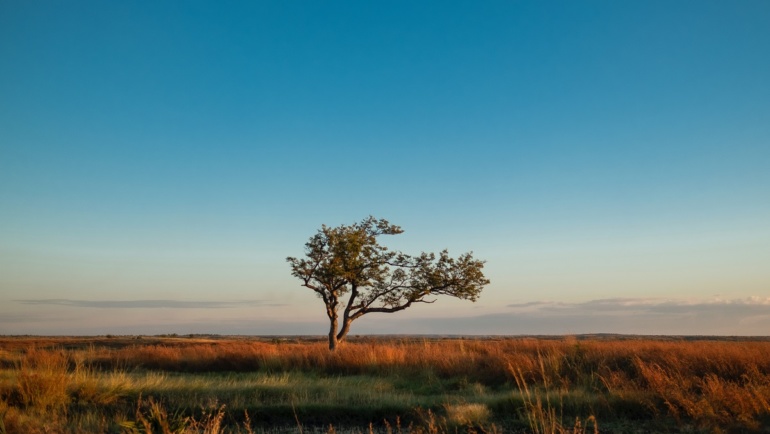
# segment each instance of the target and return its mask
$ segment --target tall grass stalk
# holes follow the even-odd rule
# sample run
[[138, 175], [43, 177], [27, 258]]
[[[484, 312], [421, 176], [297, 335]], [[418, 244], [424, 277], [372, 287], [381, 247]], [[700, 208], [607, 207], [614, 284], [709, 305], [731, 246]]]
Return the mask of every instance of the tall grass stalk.
[[[524, 400], [524, 412], [530, 428], [534, 434], [586, 434], [588, 427], [592, 426], [594, 434], [599, 434], [597, 421], [594, 415], [587, 416], [584, 423], [577, 416], [572, 427], [566, 427], [563, 423], [563, 404], [561, 392], [559, 395], [559, 408], [552, 404], [552, 396], [547, 379], [543, 384], [544, 393], [529, 387], [521, 370], [509, 367], [515, 379], [519, 392]], [[541, 362], [541, 369], [545, 369]], [[545, 372], [542, 377], [546, 378]]]

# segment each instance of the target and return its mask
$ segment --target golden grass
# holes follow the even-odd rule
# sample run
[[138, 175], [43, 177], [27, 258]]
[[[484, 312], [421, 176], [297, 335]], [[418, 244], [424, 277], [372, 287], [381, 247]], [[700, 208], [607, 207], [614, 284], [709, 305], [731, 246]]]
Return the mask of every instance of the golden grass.
[[[128, 391], [134, 386], [127, 371], [157, 372], [161, 383], [165, 372], [194, 373], [225, 372], [306, 372], [323, 377], [356, 375], [407, 378], [455, 379], [455, 387], [468, 389], [466, 396], [486, 396], [486, 390], [510, 390], [512, 404], [485, 402], [447, 402], [433, 410], [452, 425], [482, 425], [506, 418], [517, 417], [527, 422], [533, 432], [585, 432], [596, 429], [596, 417], [636, 420], [666, 418], [714, 431], [723, 430], [759, 431], [770, 422], [770, 342], [759, 340], [609, 339], [542, 339], [528, 338], [470, 339], [354, 339], [332, 354], [323, 341], [299, 340], [164, 338], [4, 338], [0, 340], [0, 432], [79, 432], [61, 426], [94, 426], [94, 432], [117, 423], [143, 430], [148, 420], [183, 420], [171, 417], [158, 401], [143, 399], [136, 410], [121, 413], [129, 401], [138, 402]], [[101, 420], [85, 421], [76, 418], [83, 409], [113, 408]], [[207, 426], [221, 430], [225, 411], [220, 407], [208, 413]], [[187, 416], [186, 425], [203, 420], [200, 412], [197, 419]], [[383, 391], [391, 386], [383, 381]]]

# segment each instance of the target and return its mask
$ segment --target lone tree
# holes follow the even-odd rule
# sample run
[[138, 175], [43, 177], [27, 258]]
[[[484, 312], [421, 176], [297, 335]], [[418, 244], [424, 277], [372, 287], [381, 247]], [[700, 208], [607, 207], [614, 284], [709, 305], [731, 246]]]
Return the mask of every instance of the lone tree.
[[471, 252], [452, 259], [445, 249], [438, 255], [423, 252], [418, 256], [411, 256], [395, 251], [391, 251], [377, 242], [377, 236], [401, 234], [403, 229], [384, 220], [370, 216], [359, 223], [331, 228], [324, 225], [306, 244], [306, 258], [287, 257], [293, 275], [302, 281], [302, 285], [312, 290], [323, 300], [330, 323], [329, 336], [329, 349], [335, 350], [348, 334], [352, 322], [367, 313], [391, 313], [403, 310], [417, 303], [433, 303], [436, 296], [447, 296], [476, 301], [483, 287], [489, 283], [482, 272], [484, 261], [474, 259]]

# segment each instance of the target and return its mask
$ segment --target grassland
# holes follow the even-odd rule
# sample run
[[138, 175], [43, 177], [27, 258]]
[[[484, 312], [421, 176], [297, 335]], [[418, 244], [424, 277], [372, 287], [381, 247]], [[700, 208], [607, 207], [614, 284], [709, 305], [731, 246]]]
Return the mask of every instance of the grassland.
[[757, 339], [731, 340], [600, 337], [462, 339], [394, 338], [355, 338], [333, 354], [320, 339], [193, 337], [120, 337], [74, 338], [0, 337], [0, 433], [149, 433], [354, 432], [418, 433], [469, 432], [598, 433], [684, 432], [770, 432], [770, 342]]

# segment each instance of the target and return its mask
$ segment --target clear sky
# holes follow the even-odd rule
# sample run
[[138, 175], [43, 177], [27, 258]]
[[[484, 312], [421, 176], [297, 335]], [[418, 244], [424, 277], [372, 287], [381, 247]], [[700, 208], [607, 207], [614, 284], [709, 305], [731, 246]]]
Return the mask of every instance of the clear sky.
[[392, 315], [368, 315], [354, 323], [352, 333], [449, 333], [494, 334], [549, 333], [769, 334], [770, 313], [770, 1], [637, 1], [363, 2], [359, 1], [225, 2], [0, 1], [0, 334], [210, 333], [267, 334], [324, 334], [325, 316], [321, 302], [290, 275], [286, 256], [302, 256], [304, 243], [320, 226], [356, 223], [370, 214], [404, 227], [405, 233], [382, 242], [411, 254], [448, 248], [455, 255], [471, 250], [487, 262], [485, 272], [492, 281], [476, 304], [444, 300]]

